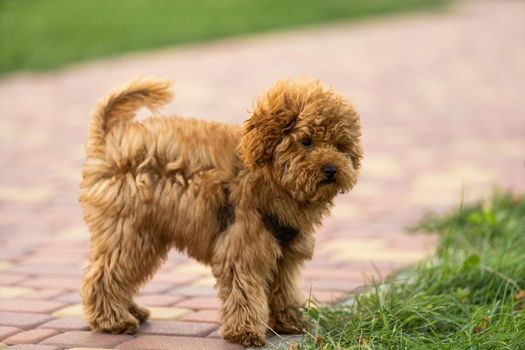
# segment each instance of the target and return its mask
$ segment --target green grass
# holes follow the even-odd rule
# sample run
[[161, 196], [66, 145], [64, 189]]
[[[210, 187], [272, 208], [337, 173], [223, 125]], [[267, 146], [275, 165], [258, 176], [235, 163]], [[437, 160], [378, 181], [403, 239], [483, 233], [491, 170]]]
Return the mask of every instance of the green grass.
[[525, 222], [525, 197], [499, 193], [494, 195], [490, 200], [443, 217], [428, 217], [419, 225], [419, 229], [438, 233], [440, 238], [436, 253], [431, 259], [392, 276], [383, 284], [373, 286], [369, 291], [353, 296], [353, 305], [331, 307], [313, 306], [308, 313], [314, 325], [300, 349], [514, 349], [525, 349]]
[[0, 74], [20, 70], [44, 70], [60, 67], [69, 63], [93, 58], [190, 42], [208, 40], [236, 35], [294, 27], [337, 20], [353, 19], [365, 16], [407, 10], [433, 7], [445, 4], [447, 0], [239, 0], [37, 0], [0, 0]]

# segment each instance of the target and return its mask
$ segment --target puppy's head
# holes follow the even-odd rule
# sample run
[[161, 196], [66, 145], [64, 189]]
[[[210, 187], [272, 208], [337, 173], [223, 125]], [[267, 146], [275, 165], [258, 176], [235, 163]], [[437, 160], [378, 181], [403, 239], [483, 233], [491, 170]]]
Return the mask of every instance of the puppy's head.
[[359, 116], [350, 102], [330, 89], [323, 88], [317, 80], [303, 79], [295, 81], [280, 81], [269, 90], [257, 103], [251, 115], [244, 125], [239, 150], [240, 155], [246, 167], [251, 171], [266, 167], [271, 172], [275, 181], [287, 189], [294, 199], [300, 202], [310, 202], [331, 201], [336, 194], [349, 191], [356, 183], [362, 155], [362, 150], [360, 141], [361, 131]]

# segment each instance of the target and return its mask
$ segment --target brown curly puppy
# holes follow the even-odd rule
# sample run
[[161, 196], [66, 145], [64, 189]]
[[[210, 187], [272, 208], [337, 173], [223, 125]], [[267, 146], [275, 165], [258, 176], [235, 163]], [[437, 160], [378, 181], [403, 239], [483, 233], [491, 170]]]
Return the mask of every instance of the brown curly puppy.
[[221, 305], [222, 334], [225, 339], [247, 345], [264, 345], [267, 327], [282, 333], [299, 333], [303, 327], [300, 310], [304, 302], [299, 282], [300, 269], [305, 259], [312, 258], [314, 246], [314, 230], [329, 211], [338, 192], [348, 192], [356, 182], [362, 156], [359, 117], [349, 101], [314, 80], [280, 81], [259, 100], [243, 128], [191, 119], [152, 117], [141, 123], [132, 120], [136, 111], [143, 106], [153, 110], [171, 100], [170, 83], [160, 80], [137, 79], [111, 92], [95, 110], [90, 130], [80, 198], [84, 211], [84, 218], [92, 234], [90, 260], [83, 279], [82, 294], [86, 319], [93, 329], [115, 333], [133, 333], [149, 315], [147, 310], [133, 302], [133, 296], [160, 266], [172, 246], [211, 267], [217, 283]]

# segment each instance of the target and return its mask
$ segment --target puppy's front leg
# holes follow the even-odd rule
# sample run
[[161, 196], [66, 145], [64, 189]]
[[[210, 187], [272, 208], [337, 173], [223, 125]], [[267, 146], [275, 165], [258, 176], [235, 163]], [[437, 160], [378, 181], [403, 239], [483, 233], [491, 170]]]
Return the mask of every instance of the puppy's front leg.
[[226, 231], [217, 243], [212, 263], [212, 270], [217, 282], [220, 298], [222, 302], [220, 315], [222, 323], [222, 336], [227, 340], [249, 346], [263, 346], [266, 341], [266, 326], [268, 322], [269, 312], [267, 295], [269, 282], [275, 267], [276, 255], [278, 247], [271, 237], [254, 222], [247, 224], [235, 223]]
[[269, 292], [270, 318], [270, 326], [275, 332], [283, 334], [295, 334], [302, 333], [305, 325], [301, 309], [304, 304], [304, 297], [300, 287], [300, 270], [303, 261], [302, 259], [285, 254], [278, 262], [277, 272], [274, 279]]

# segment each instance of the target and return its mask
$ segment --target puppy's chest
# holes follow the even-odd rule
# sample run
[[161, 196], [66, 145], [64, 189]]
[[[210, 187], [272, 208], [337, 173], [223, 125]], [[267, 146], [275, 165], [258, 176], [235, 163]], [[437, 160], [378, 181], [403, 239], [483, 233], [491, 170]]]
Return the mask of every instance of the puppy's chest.
[[299, 229], [295, 227], [281, 224], [279, 218], [271, 214], [265, 213], [260, 213], [261, 215], [262, 221], [266, 229], [271, 233], [281, 246], [288, 246], [300, 233]]
[[[259, 211], [259, 213], [262, 222], [265, 228], [276, 240], [282, 247], [289, 246], [300, 233], [299, 229], [295, 227], [281, 224], [281, 220], [275, 215]], [[230, 198], [230, 192], [228, 189], [224, 189], [224, 200], [222, 206], [218, 209], [217, 216], [219, 224], [219, 231], [224, 232], [235, 220], [235, 207]]]

